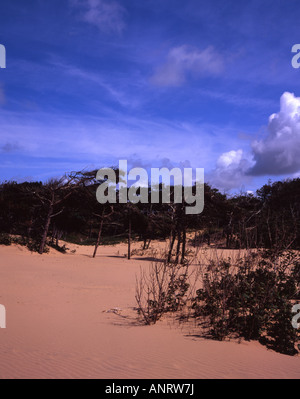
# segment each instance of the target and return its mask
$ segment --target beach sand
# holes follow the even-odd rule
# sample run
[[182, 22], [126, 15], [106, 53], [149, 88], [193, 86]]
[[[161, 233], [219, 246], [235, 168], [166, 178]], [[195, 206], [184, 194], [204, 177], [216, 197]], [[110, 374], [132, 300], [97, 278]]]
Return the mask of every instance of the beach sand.
[[193, 378], [300, 378], [300, 356], [292, 357], [274, 352], [256, 342], [220, 342], [199, 338], [194, 330], [182, 328], [167, 318], [152, 326], [139, 325], [136, 319], [135, 282], [141, 268], [149, 266], [148, 257], [134, 256], [130, 261], [123, 256], [127, 250], [126, 244], [99, 247], [97, 257], [92, 259], [93, 248], [66, 244], [71, 249], [76, 249], [76, 253], [61, 254], [53, 250], [48, 254], [42, 255], [31, 253], [24, 247], [13, 245], [8, 247], [0, 246], [0, 303], [6, 307], [6, 329], [0, 329], [0, 378], [97, 378], [101, 379], [154, 378], [172, 379]]

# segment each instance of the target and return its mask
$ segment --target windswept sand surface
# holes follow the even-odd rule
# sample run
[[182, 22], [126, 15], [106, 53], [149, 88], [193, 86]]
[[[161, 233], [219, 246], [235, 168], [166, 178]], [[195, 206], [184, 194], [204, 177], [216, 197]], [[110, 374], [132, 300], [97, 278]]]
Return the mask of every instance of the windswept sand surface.
[[[269, 350], [257, 343], [216, 342], [197, 338], [194, 333], [188, 334], [186, 329], [182, 330], [166, 319], [151, 327], [138, 325], [135, 321], [135, 278], [139, 273], [140, 268], [148, 265], [149, 261], [138, 256], [129, 261], [122, 256], [126, 253], [126, 245], [119, 245], [114, 247], [100, 247], [98, 257], [91, 259], [92, 248], [72, 246], [77, 249], [76, 254], [63, 255], [53, 251], [47, 255], [32, 254], [24, 248], [16, 246], [6, 247], [0, 246], [0, 303], [5, 305], [7, 313], [7, 329], [0, 329], [0, 378], [99, 378], [104, 379], [129, 378], [300, 378], [300, 357], [291, 357], [279, 354]], [[121, 308], [119, 315], [108, 311], [113, 308]]]

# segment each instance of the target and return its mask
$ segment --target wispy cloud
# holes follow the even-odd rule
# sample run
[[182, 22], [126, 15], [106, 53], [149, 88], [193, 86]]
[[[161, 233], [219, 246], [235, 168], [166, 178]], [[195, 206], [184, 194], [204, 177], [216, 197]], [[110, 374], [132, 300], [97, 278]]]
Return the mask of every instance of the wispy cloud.
[[229, 92], [218, 90], [210, 90], [199, 88], [199, 94], [207, 97], [212, 99], [219, 100], [225, 103], [239, 107], [248, 107], [260, 109], [269, 107], [273, 107], [278, 103], [271, 99], [265, 99], [261, 97], [257, 96], [250, 95], [246, 93], [233, 94], [233, 92]]
[[[0, 146], [7, 151], [14, 149], [7, 143], [18, 143], [22, 148], [21, 155], [14, 157], [14, 163], [6, 168], [7, 172], [11, 169], [26, 169], [26, 175], [37, 176], [35, 171], [39, 165], [41, 170], [48, 164], [49, 176], [58, 169], [58, 165], [64, 165], [61, 174], [67, 170], [76, 168], [81, 169], [93, 164], [95, 168], [115, 164], [121, 159], [127, 159], [135, 165], [141, 162], [152, 167], [171, 165], [177, 166], [188, 165], [192, 167], [203, 167], [207, 170], [213, 166], [212, 160], [216, 159], [218, 151], [223, 146], [217, 148], [215, 142], [222, 143], [224, 135], [228, 135], [226, 128], [220, 129], [216, 127], [176, 121], [171, 122], [165, 119], [143, 118], [116, 113], [105, 117], [62, 115], [39, 112], [38, 116], [34, 112], [20, 113], [3, 112], [0, 116], [0, 128], [2, 132], [0, 140]], [[212, 129], [215, 133], [212, 137], [211, 133]]]
[[[111, 164], [122, 158], [149, 165], [188, 165], [205, 168], [205, 176], [211, 178], [218, 187], [237, 187], [253, 178], [253, 182], [281, 174], [292, 176], [300, 173], [300, 163], [297, 151], [300, 147], [300, 129], [297, 116], [300, 100], [291, 94], [284, 94], [280, 110], [277, 102], [281, 93], [290, 92], [300, 93], [299, 71], [291, 67], [291, 47], [298, 33], [297, 14], [297, 0], [290, 0], [296, 7], [285, 7], [279, 2], [252, 0], [246, 4], [233, 0], [195, 1], [166, 0], [159, 2], [144, 0], [75, 0], [43, 2], [30, 1], [27, 8], [15, 7], [8, 1], [0, 15], [2, 41], [8, 49], [9, 67], [0, 72], [0, 170], [4, 178], [11, 176], [10, 170], [19, 169], [33, 178], [39, 168], [50, 175], [54, 172], [94, 165]], [[268, 122], [268, 116], [275, 113]]]
[[221, 55], [212, 47], [208, 47], [204, 50], [200, 50], [186, 45], [172, 48], [167, 55], [165, 62], [158, 67], [151, 79], [152, 83], [159, 86], [179, 86], [183, 84], [189, 76], [195, 77], [219, 75], [223, 69], [224, 64]]
[[54, 66], [59, 70], [68, 75], [96, 85], [102, 88], [111, 98], [122, 106], [126, 107], [130, 106], [134, 107], [137, 106], [137, 102], [128, 97], [122, 90], [116, 88], [103, 77], [99, 74], [76, 66], [59, 61], [53, 60], [50, 64]]
[[70, 0], [71, 5], [78, 10], [81, 19], [86, 22], [96, 26], [100, 31], [107, 33], [120, 33], [124, 30], [125, 26], [124, 15], [125, 17], [125, 9], [118, 2], [111, 0]]

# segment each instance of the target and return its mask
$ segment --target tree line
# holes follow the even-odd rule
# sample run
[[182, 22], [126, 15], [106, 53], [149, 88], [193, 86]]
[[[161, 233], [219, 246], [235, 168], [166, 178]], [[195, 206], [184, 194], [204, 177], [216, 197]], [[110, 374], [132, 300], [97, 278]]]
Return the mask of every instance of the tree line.
[[174, 261], [184, 263], [187, 245], [187, 232], [193, 232], [192, 245], [197, 246], [205, 244], [230, 248], [237, 248], [300, 249], [300, 178], [274, 182], [269, 182], [252, 194], [241, 193], [234, 196], [225, 195], [205, 182], [204, 189], [204, 211], [198, 215], [185, 215], [185, 203], [181, 204], [174, 203], [174, 187], [171, 187], [171, 200], [169, 204], [162, 203], [150, 204], [151, 188], [149, 188], [149, 203], [101, 204], [96, 201], [96, 190], [101, 183], [95, 179], [97, 171], [68, 173], [60, 179], [52, 179], [46, 182], [30, 182], [18, 183], [14, 181], [5, 181], [0, 184], [0, 243], [7, 244], [15, 240], [42, 254], [51, 246], [59, 250], [65, 250], [60, 244], [61, 239], [75, 243], [94, 245], [94, 258], [101, 243], [113, 243], [124, 240], [128, 241], [128, 259], [131, 255], [131, 242], [136, 239], [142, 241], [144, 250], [148, 248], [152, 239], [169, 239], [170, 244], [168, 262], [174, 256]]

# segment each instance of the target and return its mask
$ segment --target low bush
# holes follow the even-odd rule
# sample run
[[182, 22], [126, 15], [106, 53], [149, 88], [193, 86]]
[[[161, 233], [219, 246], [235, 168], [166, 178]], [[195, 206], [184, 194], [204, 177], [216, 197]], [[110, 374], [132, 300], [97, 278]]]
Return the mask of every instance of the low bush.
[[12, 241], [11, 237], [8, 235], [10, 234], [2, 233], [0, 235], [0, 245], [4, 245], [8, 246], [11, 245]]
[[[185, 265], [170, 263], [166, 261], [158, 262], [152, 262], [148, 271], [142, 270], [136, 286], [136, 300], [138, 304], [138, 311], [146, 324], [155, 324], [166, 312], [176, 312], [180, 320], [185, 320], [192, 316], [197, 320], [199, 335], [219, 340], [234, 338], [243, 338], [247, 340], [257, 340], [268, 347], [283, 354], [294, 355], [298, 352], [296, 345], [299, 338], [299, 331], [292, 326], [293, 313], [292, 306], [300, 297], [300, 256], [297, 251], [273, 252], [269, 250], [250, 252], [234, 260], [230, 258], [213, 260], [197, 266], [198, 271], [196, 283], [191, 284], [191, 272], [188, 261]], [[193, 294], [195, 284], [201, 287]]]
[[175, 312], [181, 309], [186, 304], [185, 297], [189, 288], [188, 277], [188, 264], [183, 265], [179, 264], [170, 263], [166, 261], [156, 261], [151, 263], [147, 273], [141, 271], [140, 277], [136, 285], [136, 299], [138, 306], [138, 311], [146, 324], [154, 324], [161, 318], [164, 313], [171, 312]]
[[208, 334], [211, 338], [222, 340], [228, 337], [242, 337], [248, 340], [258, 340], [269, 347], [282, 353], [293, 355], [297, 353], [295, 345], [299, 337], [299, 333], [291, 326], [292, 314], [292, 301], [299, 299], [300, 277], [299, 279], [300, 262], [299, 255], [292, 252], [279, 253], [275, 254], [268, 251], [260, 253], [253, 253], [233, 262], [229, 259], [216, 262], [212, 260], [203, 276], [202, 288], [198, 289], [192, 304], [194, 316], [207, 326]]
[[[11, 238], [11, 243], [18, 244], [18, 245], [27, 247], [29, 251], [34, 252], [39, 252], [40, 242], [40, 241], [36, 239], [19, 236], [18, 237], [14, 236], [16, 237]], [[48, 253], [49, 252], [49, 248], [50, 247], [46, 246], [44, 248], [44, 253]]]

